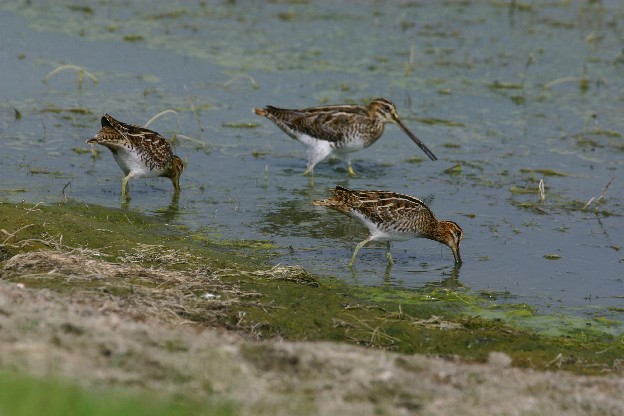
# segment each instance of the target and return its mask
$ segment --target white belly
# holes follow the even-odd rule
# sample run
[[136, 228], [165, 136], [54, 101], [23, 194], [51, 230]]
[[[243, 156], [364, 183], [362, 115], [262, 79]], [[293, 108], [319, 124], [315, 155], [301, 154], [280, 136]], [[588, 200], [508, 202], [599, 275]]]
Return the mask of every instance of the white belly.
[[351, 153], [363, 149], [364, 145], [362, 140], [350, 140], [346, 142], [337, 143], [324, 140], [320, 140], [305, 134], [297, 134], [297, 140], [309, 148], [316, 148], [323, 149], [323, 152], [328, 153], [334, 152], [340, 154]]
[[414, 238], [421, 237], [417, 234], [412, 232], [399, 232], [391, 230], [392, 229], [386, 230], [380, 229], [376, 224], [362, 214], [355, 211], [351, 211], [351, 215], [356, 218], [360, 220], [368, 229], [372, 237], [372, 241], [386, 242], [389, 241], [405, 241]]
[[126, 176], [132, 171], [134, 177], [159, 177], [162, 172], [156, 168], [152, 170], [149, 169], [136, 153], [130, 152], [123, 152], [119, 151], [113, 154], [114, 158]]
[[364, 140], [352, 140], [354, 139], [341, 143], [340, 147], [335, 147], [335, 152], [339, 154], [344, 154], [354, 152], [361, 150], [365, 148]]
[[329, 146], [329, 142], [323, 140], [319, 140], [306, 134], [298, 134], [296, 137], [298, 141], [305, 145], [307, 147], [313, 147], [322, 146], [326, 145]]

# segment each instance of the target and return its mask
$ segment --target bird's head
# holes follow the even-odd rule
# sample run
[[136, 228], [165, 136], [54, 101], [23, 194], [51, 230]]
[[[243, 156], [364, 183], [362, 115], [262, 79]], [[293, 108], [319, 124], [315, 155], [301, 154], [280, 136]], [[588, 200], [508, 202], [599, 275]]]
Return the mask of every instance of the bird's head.
[[413, 141], [424, 151], [431, 160], [436, 160], [437, 158], [429, 148], [408, 129], [406, 125], [403, 124], [398, 115], [395, 105], [389, 100], [385, 98], [377, 98], [372, 100], [368, 107], [372, 116], [377, 118], [385, 123], [388, 122], [398, 125], [408, 136]]
[[180, 190], [179, 180], [185, 166], [181, 158], [175, 155], [174, 155], [172, 159], [172, 164], [167, 176], [171, 179], [173, 185], [176, 192], [179, 192]]
[[452, 221], [441, 221], [438, 226], [439, 231], [436, 239], [440, 242], [448, 246], [451, 250], [454, 256], [456, 264], [460, 265], [462, 262], [460, 255], [460, 244], [463, 237], [463, 231], [459, 225]]

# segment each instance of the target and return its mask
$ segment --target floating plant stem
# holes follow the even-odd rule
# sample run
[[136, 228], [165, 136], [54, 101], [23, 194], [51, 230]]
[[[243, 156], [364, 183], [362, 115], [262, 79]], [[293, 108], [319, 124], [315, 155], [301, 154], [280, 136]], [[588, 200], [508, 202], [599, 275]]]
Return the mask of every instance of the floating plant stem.
[[523, 70], [521, 74], [521, 84], [524, 86], [525, 81], [528, 70], [528, 69], [532, 64], [534, 61], [534, 57], [532, 53], [531, 52], [528, 56], [528, 57]]
[[598, 197], [599, 198], [594, 197], [590, 198], [590, 200], [585, 204], [581, 210], [585, 210], [591, 203], [595, 201], [597, 203], [601, 201], [604, 198], [609, 187], [615, 178], [615, 174], [609, 181], [606, 185], [601, 193]]
[[595, 197], [591, 197], [589, 201], [583, 206], [582, 210], [584, 210], [594, 201]]
[[180, 130], [180, 126], [179, 115], [176, 111], [171, 109], [167, 109], [167, 110], [162, 111], [155, 115], [146, 123], [144, 127], [146, 128], [154, 121], [162, 116], [166, 114], [171, 113], [175, 114], [177, 123], [177, 129]]
[[597, 202], [603, 199], [609, 187], [615, 178], [615, 174], [609, 181], [601, 193], [597, 200]]
[[70, 187], [69, 188], [71, 191], [71, 179], [70, 181], [66, 183], [62, 190], [62, 193], [64, 198], [64, 202], [67, 202], [68, 197], [67, 196], [66, 192], [66, 188]]
[[235, 76], [234, 76], [223, 85], [224, 88], [227, 88], [239, 79], [243, 78], [248, 79], [253, 89], [258, 89], [259, 87], [258, 83], [256, 82], [254, 78], [249, 75], [245, 74], [239, 74]]
[[569, 76], [565, 77], [559, 78], [548, 83], [544, 85], [544, 88], [549, 89], [554, 86], [560, 84], [570, 82], [577, 82], [581, 79], [578, 77]]
[[198, 124], [200, 131], [202, 132], [205, 130], [204, 129], [199, 118], [195, 107], [192, 100], [191, 96], [188, 96], [188, 99], [190, 107], [195, 119]]
[[413, 70], [415, 66], [415, 45], [413, 45], [410, 47], [408, 60], [404, 68], [405, 75], [409, 75]]
[[62, 65], [56, 68], [50, 72], [42, 79], [45, 84], [51, 78], [56, 75], [65, 70], [73, 70], [77, 72], [78, 82], [78, 89], [82, 89], [83, 80], [85, 75], [92, 80], [93, 83], [96, 84], [100, 81], [91, 73], [82, 67], [76, 65], [66, 64], [67, 65]]
[[584, 62], [583, 67], [582, 75], [580, 77], [576, 77], [570, 76], [559, 78], [545, 84], [543, 88], [549, 89], [554, 86], [562, 83], [573, 82], [578, 82], [579, 88], [583, 91], [589, 90], [589, 80], [587, 76], [587, 68]]

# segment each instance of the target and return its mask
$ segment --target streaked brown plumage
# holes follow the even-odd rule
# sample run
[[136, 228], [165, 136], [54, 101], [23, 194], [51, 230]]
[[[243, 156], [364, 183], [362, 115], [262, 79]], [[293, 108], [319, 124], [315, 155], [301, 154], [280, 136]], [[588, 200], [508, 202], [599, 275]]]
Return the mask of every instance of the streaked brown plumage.
[[172, 180], [175, 192], [180, 191], [179, 179], [184, 167], [182, 160], [174, 154], [170, 145], [159, 133], [139, 126], [127, 124], [117, 120], [106, 113], [101, 118], [101, 129], [94, 137], [85, 141], [90, 144], [100, 144], [110, 149], [115, 159], [125, 175], [122, 184], [122, 198], [126, 199], [128, 192], [128, 181], [134, 177], [166, 177]]
[[348, 174], [354, 175], [350, 160], [349, 153], [368, 147], [380, 138], [384, 131], [385, 124], [389, 122], [398, 125], [427, 155], [432, 160], [437, 160], [436, 156], [401, 122], [395, 106], [390, 100], [383, 98], [376, 98], [368, 106], [356, 105], [342, 105], [326, 106], [298, 109], [284, 109], [271, 106], [252, 109], [256, 114], [267, 118], [272, 121], [287, 134], [307, 146], [308, 162], [305, 174], [312, 173], [314, 166], [332, 153], [336, 153], [346, 159], [348, 164]]
[[349, 267], [353, 266], [358, 251], [370, 241], [376, 241], [387, 242], [386, 254], [389, 264], [393, 263], [390, 251], [390, 242], [406, 240], [413, 238], [427, 238], [447, 245], [453, 253], [457, 265], [461, 264], [460, 250], [460, 244], [463, 237], [463, 230], [453, 221], [438, 221], [430, 209], [420, 200], [411, 196], [388, 191], [370, 190], [351, 190], [338, 186], [333, 191], [333, 196], [327, 199], [313, 202], [313, 205], [328, 207], [335, 210], [358, 219], [364, 223], [370, 232], [369, 237], [358, 244], [355, 249]]

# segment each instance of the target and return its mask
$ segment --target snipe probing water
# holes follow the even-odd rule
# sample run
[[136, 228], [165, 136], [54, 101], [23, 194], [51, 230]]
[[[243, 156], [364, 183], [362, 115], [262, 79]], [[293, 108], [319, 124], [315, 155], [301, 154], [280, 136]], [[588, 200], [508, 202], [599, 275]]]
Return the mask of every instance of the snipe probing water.
[[101, 118], [101, 130], [92, 138], [87, 140], [87, 144], [100, 144], [110, 149], [116, 161], [126, 176], [122, 182], [122, 199], [126, 199], [129, 195], [128, 184], [129, 180], [135, 177], [166, 177], [171, 179], [175, 192], [178, 193], [180, 189], [179, 180], [184, 167], [182, 160], [174, 154], [170, 145], [159, 133], [139, 126], [127, 124], [117, 120], [106, 113]]
[[253, 112], [272, 121], [282, 130], [292, 138], [297, 140], [307, 146], [308, 163], [304, 174], [312, 173], [315, 165], [333, 153], [345, 158], [348, 164], [348, 172], [350, 176], [355, 174], [352, 168], [349, 154], [368, 147], [380, 138], [384, 131], [385, 124], [389, 122], [396, 124], [419, 146], [431, 160], [437, 160], [436, 156], [402, 122], [399, 117], [395, 105], [389, 100], [382, 97], [372, 100], [368, 106], [356, 105], [347, 105], [325, 106], [300, 109], [285, 109], [269, 106], [262, 108], [254, 108]]
[[338, 186], [333, 191], [333, 196], [327, 199], [313, 202], [313, 205], [328, 207], [335, 210], [358, 219], [367, 227], [370, 233], [369, 237], [357, 245], [348, 266], [352, 268], [358, 252], [363, 246], [372, 241], [387, 242], [386, 254], [389, 264], [393, 264], [390, 248], [390, 241], [402, 241], [414, 238], [425, 238], [437, 241], [448, 246], [453, 253], [456, 265], [460, 265], [462, 261], [460, 255], [460, 244], [463, 237], [463, 230], [453, 221], [438, 221], [430, 209], [420, 200], [411, 196], [393, 192], [374, 190], [351, 190]]

